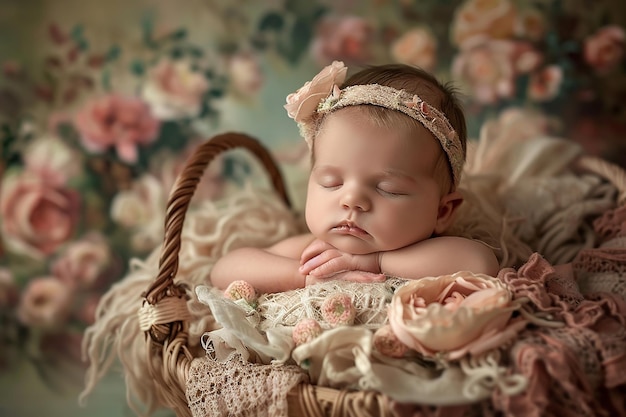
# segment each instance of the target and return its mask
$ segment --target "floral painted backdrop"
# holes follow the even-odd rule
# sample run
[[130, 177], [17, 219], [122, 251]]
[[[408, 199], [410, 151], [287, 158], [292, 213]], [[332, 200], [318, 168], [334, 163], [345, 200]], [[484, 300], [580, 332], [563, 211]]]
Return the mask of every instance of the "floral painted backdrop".
[[[465, 104], [471, 137], [478, 138], [483, 121], [501, 116], [508, 108], [520, 108], [541, 132], [578, 141], [587, 151], [626, 166], [626, 7], [622, 0], [435, 0], [305, 1], [197, 0], [185, 2], [94, 2], [35, 0], [29, 2], [6, 0], [0, 11], [0, 71], [0, 373], [12, 371], [24, 359], [33, 364], [40, 378], [54, 387], [62, 377], [82, 383], [80, 348], [82, 330], [92, 322], [100, 295], [124, 275], [132, 258], [145, 256], [161, 242], [164, 206], [170, 189], [189, 151], [213, 134], [228, 130], [246, 131], [258, 137], [272, 149], [286, 170], [305, 174], [306, 156], [296, 130], [282, 108], [285, 96], [311, 78], [322, 66], [339, 59], [354, 69], [369, 64], [401, 62], [420, 66], [457, 85]], [[200, 198], [218, 198], [256, 173], [245, 155], [226, 155], [210, 167], [198, 192]], [[298, 181], [291, 183], [295, 196], [302, 197]]]

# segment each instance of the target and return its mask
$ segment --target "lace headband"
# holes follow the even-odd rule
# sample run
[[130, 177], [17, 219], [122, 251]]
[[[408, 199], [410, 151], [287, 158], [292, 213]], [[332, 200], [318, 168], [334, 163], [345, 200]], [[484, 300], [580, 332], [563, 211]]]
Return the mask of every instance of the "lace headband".
[[345, 79], [347, 69], [342, 62], [335, 61], [324, 69], [297, 91], [289, 95], [285, 107], [289, 116], [297, 122], [302, 135], [310, 148], [315, 132], [315, 122], [320, 116], [348, 106], [363, 105], [373, 105], [398, 111], [418, 121], [431, 132], [439, 142], [447, 157], [451, 167], [454, 184], [458, 186], [464, 161], [463, 150], [459, 137], [443, 113], [427, 103], [418, 96], [390, 87], [376, 84], [356, 85], [347, 87], [342, 90], [338, 87]]

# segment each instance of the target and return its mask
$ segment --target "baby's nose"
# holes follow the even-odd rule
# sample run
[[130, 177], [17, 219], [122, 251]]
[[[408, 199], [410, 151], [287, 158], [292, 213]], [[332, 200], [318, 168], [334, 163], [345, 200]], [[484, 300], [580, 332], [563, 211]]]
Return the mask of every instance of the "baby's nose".
[[349, 210], [368, 211], [371, 207], [371, 202], [364, 192], [357, 189], [349, 189], [343, 194], [340, 202], [343, 208]]

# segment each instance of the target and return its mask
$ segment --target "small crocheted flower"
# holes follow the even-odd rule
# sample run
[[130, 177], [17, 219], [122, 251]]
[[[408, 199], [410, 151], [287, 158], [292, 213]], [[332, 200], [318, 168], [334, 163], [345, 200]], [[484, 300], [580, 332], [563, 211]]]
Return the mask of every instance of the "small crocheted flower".
[[321, 334], [323, 330], [319, 323], [314, 319], [310, 318], [306, 318], [299, 321], [294, 328], [292, 333], [292, 337], [294, 342], [296, 346], [306, 343], [310, 342]]
[[256, 302], [257, 296], [255, 288], [249, 283], [245, 281], [241, 280], [237, 280], [230, 283], [224, 292], [225, 297], [234, 301], [243, 300], [250, 305], [254, 305]]
[[393, 332], [390, 326], [387, 325], [380, 328], [374, 333], [373, 342], [374, 348], [383, 355], [396, 358], [400, 358], [404, 356], [409, 349], [406, 345], [401, 342]]
[[338, 294], [333, 294], [324, 301], [321, 307], [321, 312], [323, 319], [333, 327], [341, 325], [348, 325], [353, 324], [356, 313], [356, 309], [354, 308], [350, 295], [340, 293]]

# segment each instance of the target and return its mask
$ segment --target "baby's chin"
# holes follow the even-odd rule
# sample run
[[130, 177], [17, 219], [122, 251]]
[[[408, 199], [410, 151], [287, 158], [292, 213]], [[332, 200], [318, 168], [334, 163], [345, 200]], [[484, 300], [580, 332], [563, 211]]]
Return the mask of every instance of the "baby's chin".
[[326, 240], [329, 244], [333, 246], [342, 252], [347, 253], [354, 255], [364, 255], [379, 252], [383, 250], [370, 242], [367, 242], [352, 236], [334, 236], [327, 240]]

